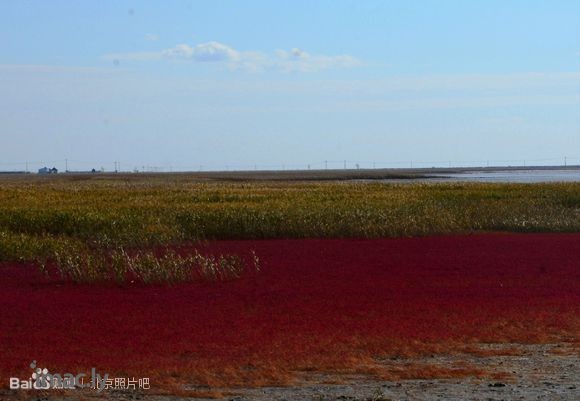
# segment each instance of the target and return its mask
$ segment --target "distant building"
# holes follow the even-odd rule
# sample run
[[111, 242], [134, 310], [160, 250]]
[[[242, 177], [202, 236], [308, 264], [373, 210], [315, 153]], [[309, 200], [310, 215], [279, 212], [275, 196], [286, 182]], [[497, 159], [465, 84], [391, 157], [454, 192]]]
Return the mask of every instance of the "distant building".
[[56, 167], [50, 168], [44, 167], [38, 170], [38, 174], [56, 174], [58, 173], [58, 169], [54, 168]]

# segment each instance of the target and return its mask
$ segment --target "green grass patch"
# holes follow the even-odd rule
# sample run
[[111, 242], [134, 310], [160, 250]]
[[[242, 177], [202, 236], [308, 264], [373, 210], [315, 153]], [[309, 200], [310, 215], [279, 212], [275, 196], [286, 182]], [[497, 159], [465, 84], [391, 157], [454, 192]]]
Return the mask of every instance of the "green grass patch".
[[[534, 184], [412, 184], [304, 182], [252, 182], [248, 183], [202, 182], [169, 176], [164, 179], [137, 176], [131, 179], [110, 177], [98, 180], [77, 180], [63, 179], [35, 180], [32, 186], [27, 179], [0, 181], [0, 261], [31, 260], [42, 263], [52, 259], [70, 267], [68, 275], [72, 277], [75, 263], [94, 270], [96, 265], [110, 264], [119, 249], [143, 249], [200, 240], [223, 239], [370, 237], [412, 236], [492, 231], [519, 232], [577, 232], [580, 228], [580, 184], [568, 183]], [[166, 271], [185, 262], [174, 255], [165, 260], [142, 253], [132, 261], [125, 259], [125, 267], [140, 264], [164, 264]], [[161, 276], [148, 278], [141, 272], [142, 280], [159, 281]], [[181, 274], [179, 268], [174, 268], [173, 280]], [[194, 262], [190, 260], [188, 264], [198, 266], [200, 261]], [[115, 273], [106, 269], [109, 276]]]

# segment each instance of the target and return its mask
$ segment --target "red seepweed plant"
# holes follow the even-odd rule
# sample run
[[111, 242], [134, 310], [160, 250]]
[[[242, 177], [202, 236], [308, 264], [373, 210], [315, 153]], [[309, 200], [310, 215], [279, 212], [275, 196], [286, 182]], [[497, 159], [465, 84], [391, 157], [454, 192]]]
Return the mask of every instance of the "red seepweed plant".
[[[29, 374], [28, 364], [33, 359], [56, 371], [84, 371], [95, 366], [114, 375], [150, 376], [152, 389], [183, 389], [186, 384], [199, 388], [235, 387], [293, 383], [308, 372], [359, 373], [395, 379], [483, 374], [467, 366], [448, 369], [410, 364], [406, 369], [390, 369], [383, 362], [427, 355], [477, 351], [477, 343], [578, 342], [580, 330], [580, 273], [576, 265], [580, 255], [579, 235], [527, 235], [496, 234], [490, 235], [364, 240], [281, 240], [212, 242], [202, 251], [214, 254], [243, 254], [254, 248], [264, 267], [258, 274], [241, 275], [237, 280], [176, 283], [172, 286], [135, 284], [122, 286], [77, 283], [43, 277], [32, 266], [12, 263], [0, 266], [0, 342], [3, 351], [0, 360], [1, 384], [6, 385], [9, 376]], [[189, 248], [176, 249], [177, 254], [187, 255]]]

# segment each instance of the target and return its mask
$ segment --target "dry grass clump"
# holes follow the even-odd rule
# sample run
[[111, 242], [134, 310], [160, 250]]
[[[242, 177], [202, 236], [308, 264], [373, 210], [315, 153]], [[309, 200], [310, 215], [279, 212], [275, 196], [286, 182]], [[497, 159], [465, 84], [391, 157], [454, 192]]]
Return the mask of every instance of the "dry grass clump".
[[[58, 250], [54, 252], [54, 265], [61, 277], [67, 279], [78, 282], [115, 281], [119, 283], [138, 281], [146, 284], [163, 283], [168, 284], [191, 281], [224, 281], [239, 278], [248, 270], [259, 271], [259, 258], [252, 252], [252, 263], [248, 263], [238, 255], [202, 255], [195, 249], [192, 254], [183, 256], [170, 249], [160, 252], [136, 250], [131, 253], [121, 248], [106, 252], [95, 250], [81, 253], [63, 252]], [[45, 264], [42, 271], [49, 272]]]
[[88, 282], [111, 281], [122, 283], [129, 281], [147, 283], [174, 283], [199, 280], [210, 281], [223, 281], [239, 278], [245, 271], [259, 271], [259, 258], [252, 252], [247, 260], [238, 255], [203, 255], [195, 249], [192, 254], [181, 255], [169, 248], [157, 252], [135, 249], [128, 251], [121, 247], [109, 248], [87, 244], [71, 238], [45, 235], [41, 236], [31, 236], [24, 234], [17, 234], [0, 231], [0, 261], [32, 261], [39, 267], [40, 271], [48, 275], [52, 272], [57, 272], [60, 277], [77, 282]]

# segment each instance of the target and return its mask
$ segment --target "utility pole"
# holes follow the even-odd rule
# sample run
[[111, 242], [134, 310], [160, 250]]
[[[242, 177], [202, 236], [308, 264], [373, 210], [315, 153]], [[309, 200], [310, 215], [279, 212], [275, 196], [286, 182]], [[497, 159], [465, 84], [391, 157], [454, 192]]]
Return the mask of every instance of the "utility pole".
[[26, 161], [26, 173], [30, 172], [29, 171], [28, 161]]
[[68, 159], [65, 159], [65, 172], [68, 172]]
[[564, 166], [567, 167], [567, 158], [565, 155], [564, 160]]
[[328, 167], [328, 162], [329, 161], [325, 160], [325, 168], [327, 171]]
[[344, 160], [344, 167], [345, 171], [347, 167], [347, 162], [348, 161]]

